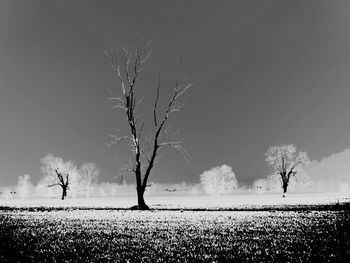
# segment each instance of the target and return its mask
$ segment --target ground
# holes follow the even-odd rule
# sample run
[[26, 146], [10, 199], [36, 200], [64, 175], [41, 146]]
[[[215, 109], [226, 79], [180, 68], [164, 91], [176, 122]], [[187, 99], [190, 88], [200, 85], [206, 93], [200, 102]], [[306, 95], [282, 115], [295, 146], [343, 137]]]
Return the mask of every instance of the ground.
[[56, 200], [42, 200], [39, 207], [39, 200], [31, 200], [28, 205], [19, 200], [0, 201], [0, 262], [142, 262], [214, 262], [237, 261], [260, 262], [265, 261], [288, 262], [318, 261], [323, 262], [345, 262], [350, 256], [350, 209], [348, 199], [332, 196], [322, 198], [315, 196], [293, 196], [287, 200], [276, 196], [204, 197], [149, 197], [149, 203], [156, 209], [149, 211], [131, 211], [122, 207], [133, 203], [129, 198], [120, 199], [119, 205], [112, 205], [111, 199], [74, 200], [61, 203]]

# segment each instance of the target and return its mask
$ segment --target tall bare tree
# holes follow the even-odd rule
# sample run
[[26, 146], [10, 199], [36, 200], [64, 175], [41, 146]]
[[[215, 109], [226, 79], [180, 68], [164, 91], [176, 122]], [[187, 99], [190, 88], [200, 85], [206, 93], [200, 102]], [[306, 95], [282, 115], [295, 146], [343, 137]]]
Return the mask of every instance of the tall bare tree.
[[133, 156], [133, 160], [132, 164], [128, 169], [124, 169], [125, 172], [131, 172], [135, 174], [136, 180], [136, 186], [138, 201], [138, 205], [134, 207], [140, 210], [145, 210], [149, 209], [144, 200], [144, 195], [149, 177], [154, 166], [157, 161], [157, 155], [160, 149], [166, 146], [172, 147], [179, 151], [184, 157], [188, 154], [183, 147], [181, 141], [174, 140], [175, 134], [166, 128], [166, 124], [171, 114], [180, 111], [184, 104], [178, 100], [192, 85], [183, 75], [182, 67], [180, 67], [174, 86], [173, 93], [169, 100], [164, 112], [161, 117], [158, 112], [161, 86], [162, 86], [162, 76], [160, 73], [155, 90], [155, 95], [152, 114], [154, 124], [150, 138], [151, 147], [147, 152], [146, 142], [147, 140], [142, 134], [144, 127], [144, 122], [139, 122], [136, 113], [137, 106], [141, 103], [137, 98], [135, 89], [144, 65], [151, 55], [150, 43], [147, 45], [141, 45], [137, 42], [136, 45], [126, 48], [107, 50], [103, 50], [109, 61], [120, 83], [121, 91], [121, 95], [116, 97], [109, 98], [116, 102], [113, 108], [118, 108], [123, 110], [129, 127], [129, 134], [121, 136], [112, 136], [111, 145], [118, 143], [125, 140], [129, 141], [132, 148]]
[[283, 197], [286, 197], [287, 190], [291, 177], [303, 172], [303, 167], [310, 162], [306, 152], [297, 151], [296, 147], [294, 145], [290, 144], [291, 145], [271, 146], [266, 154], [266, 161], [271, 167], [273, 171], [273, 174], [280, 176], [283, 193]]

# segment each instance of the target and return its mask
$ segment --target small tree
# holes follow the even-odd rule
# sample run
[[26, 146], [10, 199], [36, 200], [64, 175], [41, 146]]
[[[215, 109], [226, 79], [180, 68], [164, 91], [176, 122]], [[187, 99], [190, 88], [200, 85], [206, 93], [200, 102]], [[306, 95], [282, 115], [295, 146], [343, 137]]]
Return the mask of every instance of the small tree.
[[303, 172], [303, 167], [310, 162], [306, 152], [298, 152], [294, 145], [290, 144], [291, 145], [270, 146], [266, 154], [266, 162], [271, 166], [274, 175], [280, 177], [281, 184], [283, 191], [283, 197], [286, 197], [287, 190], [290, 182], [290, 179], [298, 174]]
[[62, 188], [62, 192], [61, 199], [64, 200], [67, 196], [67, 191], [71, 189], [71, 186], [76, 187], [79, 177], [75, 164], [71, 161], [64, 162], [60, 157], [56, 157], [50, 154], [47, 155], [47, 156], [41, 159], [42, 165], [41, 169], [43, 176], [42, 183], [46, 184], [48, 187], [59, 186]]
[[205, 192], [211, 195], [218, 195], [232, 192], [232, 191], [238, 187], [238, 183], [235, 175], [230, 166], [226, 165], [215, 167], [207, 171], [203, 172], [200, 176], [200, 180]]
[[[129, 127], [129, 134], [120, 136], [112, 136], [113, 139], [110, 145], [118, 143], [122, 141], [129, 141], [132, 149], [133, 157], [133, 163], [124, 171], [134, 173], [136, 180], [136, 186], [138, 201], [138, 205], [134, 207], [140, 210], [144, 210], [149, 209], [144, 200], [144, 194], [148, 185], [148, 180], [152, 170], [156, 162], [156, 158], [159, 150], [167, 146], [173, 147], [185, 156], [187, 152], [182, 146], [181, 141], [174, 140], [174, 134], [170, 130], [166, 128], [166, 124], [171, 114], [181, 110], [183, 103], [177, 101], [192, 85], [183, 76], [182, 68], [180, 67], [177, 78], [175, 82], [173, 94], [170, 98], [165, 108], [165, 111], [161, 119], [158, 112], [160, 93], [162, 82], [161, 73], [159, 76], [155, 90], [155, 96], [152, 115], [154, 124], [149, 141], [142, 134], [145, 123], [139, 120], [136, 115], [136, 110], [140, 103], [137, 98], [135, 89], [145, 62], [147, 61], [151, 54], [150, 44], [142, 48], [138, 43], [133, 47], [114, 50], [104, 50], [105, 54], [108, 58], [113, 69], [120, 83], [122, 93], [120, 97], [112, 97], [111, 100], [116, 102], [113, 108], [118, 108], [123, 110]], [[149, 151], [147, 151], [147, 142], [151, 145]]]
[[83, 163], [81, 167], [79, 172], [80, 174], [80, 186], [85, 190], [87, 199], [89, 196], [90, 198], [90, 188], [92, 183], [96, 182], [100, 174], [99, 175], [100, 172], [97, 166], [93, 163]]

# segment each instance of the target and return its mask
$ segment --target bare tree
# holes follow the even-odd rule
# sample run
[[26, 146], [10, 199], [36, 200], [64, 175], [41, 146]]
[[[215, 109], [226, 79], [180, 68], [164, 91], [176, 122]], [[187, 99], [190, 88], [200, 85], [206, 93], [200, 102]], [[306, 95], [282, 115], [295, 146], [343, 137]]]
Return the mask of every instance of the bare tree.
[[65, 199], [67, 195], [67, 191], [69, 188], [69, 174], [63, 174], [58, 171], [59, 170], [58, 168], [54, 170], [57, 176], [58, 180], [58, 182], [47, 186], [52, 187], [58, 185], [56, 186], [61, 186], [62, 190], [62, 194], [61, 199], [63, 200]]
[[93, 163], [83, 163], [81, 167], [79, 172], [80, 174], [80, 185], [86, 192], [86, 197], [90, 197], [90, 188], [92, 183], [97, 181], [97, 180], [99, 176], [99, 172], [100, 172], [97, 166]]
[[283, 197], [286, 197], [287, 189], [290, 182], [291, 177], [303, 172], [303, 167], [310, 162], [306, 152], [298, 152], [295, 146], [291, 144], [292, 145], [270, 146], [266, 155], [266, 161], [271, 167], [273, 171], [273, 174], [279, 176], [280, 178], [283, 191]]
[[142, 134], [145, 122], [139, 122], [136, 113], [137, 106], [141, 103], [136, 96], [135, 87], [142, 71], [144, 65], [149, 58], [151, 54], [150, 44], [143, 46], [138, 43], [134, 47], [111, 50], [104, 50], [105, 55], [107, 56], [114, 71], [120, 83], [122, 94], [118, 97], [111, 97], [110, 100], [116, 102], [113, 108], [118, 108], [123, 110], [130, 130], [127, 135], [119, 136], [112, 136], [111, 145], [124, 141], [129, 141], [133, 154], [133, 165], [123, 171], [134, 173], [136, 178], [136, 186], [138, 201], [138, 206], [134, 207], [141, 210], [149, 209], [144, 200], [144, 195], [149, 177], [154, 166], [157, 161], [157, 155], [160, 149], [166, 146], [172, 147], [179, 151], [183, 156], [188, 155], [181, 142], [173, 139], [175, 134], [165, 127], [169, 117], [172, 113], [180, 111], [184, 104], [179, 102], [179, 98], [192, 86], [183, 75], [181, 66], [174, 86], [174, 90], [172, 95], [169, 100], [162, 117], [159, 116], [158, 110], [162, 80], [162, 76], [160, 73], [155, 90], [155, 96], [152, 115], [154, 124], [150, 138], [151, 146], [148, 152], [146, 145], [147, 140]]
[[62, 192], [61, 199], [64, 200], [67, 196], [67, 191], [70, 190], [70, 186], [76, 187], [79, 175], [76, 168], [75, 164], [71, 161], [64, 162], [61, 158], [48, 154], [47, 156], [41, 159], [43, 165], [41, 169], [44, 176], [42, 180], [48, 187], [59, 186], [62, 188]]

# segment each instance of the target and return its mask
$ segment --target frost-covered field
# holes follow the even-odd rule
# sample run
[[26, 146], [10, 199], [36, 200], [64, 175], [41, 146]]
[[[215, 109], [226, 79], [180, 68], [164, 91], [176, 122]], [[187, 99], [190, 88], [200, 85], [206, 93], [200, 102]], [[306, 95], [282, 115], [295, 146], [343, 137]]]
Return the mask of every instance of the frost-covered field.
[[350, 216], [349, 211], [309, 211], [305, 212], [281, 211], [151, 211], [144, 212], [125, 210], [55, 210], [40, 212], [16, 211], [3, 211], [0, 216], [1, 240], [0, 262], [123, 262], [127, 261], [138, 262], [192, 262], [196, 261], [221, 262], [234, 260], [259, 262], [264, 261], [294, 262], [309, 261], [341, 261], [350, 256], [349, 243]]
[[[110, 209], [115, 208], [128, 207], [134, 204], [134, 199], [126, 198], [122, 200], [118, 199], [67, 200], [63, 202], [59, 200], [32, 200], [28, 203], [20, 200], [1, 200], [0, 205], [0, 262], [184, 262], [296, 262], [327, 262], [331, 261], [346, 262], [350, 257], [350, 210], [348, 200], [337, 196], [318, 198], [314, 196], [292, 196], [286, 199], [276, 196], [230, 196], [213, 198], [209, 197], [174, 197], [149, 197], [148, 202], [154, 208], [162, 208], [149, 211], [133, 211], [126, 209]], [[211, 208], [213, 211], [197, 211], [201, 208]], [[229, 207], [231, 211], [223, 211]]]
[[[146, 202], [151, 208], [160, 209], [207, 209], [211, 210], [248, 209], [258, 209], [266, 207], [273, 207], [300, 206], [319, 205], [336, 204], [350, 201], [350, 196], [331, 193], [326, 194], [291, 194], [286, 198], [282, 198], [280, 194], [242, 194], [221, 196], [193, 195], [182, 195], [170, 194], [162, 196], [146, 196]], [[0, 199], [0, 207], [8, 206], [9, 207], [40, 207], [71, 208], [103, 208], [126, 209], [136, 204], [136, 197], [129, 197], [99, 198], [87, 198], [67, 199], [63, 201], [58, 198], [42, 199], [7, 199]]]

